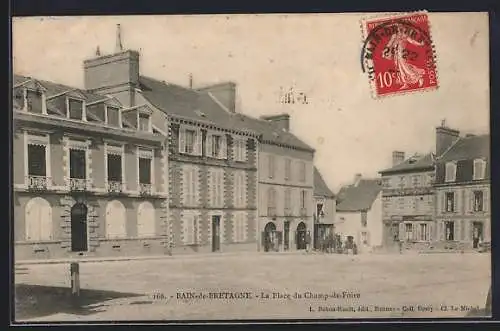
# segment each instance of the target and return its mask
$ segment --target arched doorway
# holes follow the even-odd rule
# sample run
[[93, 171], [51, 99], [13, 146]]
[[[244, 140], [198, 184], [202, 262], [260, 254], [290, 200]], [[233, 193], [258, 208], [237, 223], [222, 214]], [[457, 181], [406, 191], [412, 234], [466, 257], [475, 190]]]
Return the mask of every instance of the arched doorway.
[[276, 242], [276, 225], [272, 222], [268, 222], [270, 223], [267, 223], [264, 229], [263, 237], [263, 241], [264, 251], [266, 252], [270, 251], [274, 251], [277, 243]]
[[300, 222], [297, 227], [296, 234], [296, 235], [297, 241], [296, 239], [297, 250], [301, 250], [306, 249], [306, 226], [304, 222]]
[[88, 251], [87, 219], [87, 214], [88, 208], [82, 203], [76, 203], [71, 210], [71, 247], [73, 252]]
[[126, 211], [124, 206], [121, 202], [117, 200], [113, 200], [108, 203], [106, 207], [106, 238], [122, 238], [126, 236]]
[[137, 217], [138, 227], [137, 231], [139, 237], [148, 237], [155, 236], [156, 231], [155, 220], [155, 210], [153, 205], [149, 202], [145, 201], [139, 205], [137, 213]]

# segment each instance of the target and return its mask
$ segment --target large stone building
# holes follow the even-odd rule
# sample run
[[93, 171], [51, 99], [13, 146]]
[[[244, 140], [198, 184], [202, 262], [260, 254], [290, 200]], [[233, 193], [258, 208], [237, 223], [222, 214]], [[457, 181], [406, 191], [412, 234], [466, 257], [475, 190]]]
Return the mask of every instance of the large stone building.
[[169, 183], [168, 208], [170, 243], [173, 253], [199, 251], [256, 250], [257, 230], [257, 135], [246, 128], [235, 113], [234, 102], [235, 85], [231, 83], [221, 84], [196, 90], [191, 87], [184, 87], [140, 75], [139, 52], [119, 49], [115, 54], [98, 57], [85, 61], [85, 88], [94, 93], [113, 96], [126, 106], [132, 108], [145, 106], [152, 110], [152, 124], [168, 137], [165, 144], [168, 149], [168, 172], [165, 176]]
[[260, 119], [251, 118], [240, 114], [239, 117], [246, 127], [261, 134], [259, 138], [258, 169], [259, 174], [258, 179], [259, 212], [258, 221], [259, 250], [267, 251], [294, 250], [306, 249], [307, 233], [312, 238], [314, 232], [313, 223], [313, 164], [314, 150], [295, 136], [289, 130], [289, 116], [285, 114], [264, 117]]
[[443, 127], [439, 128], [437, 145], [443, 151], [436, 164], [436, 180], [435, 184], [436, 194], [436, 235], [439, 242], [450, 248], [477, 248], [481, 242], [491, 242], [490, 181], [490, 135], [468, 135], [460, 138], [458, 130]]
[[406, 159], [404, 152], [394, 151], [393, 156], [393, 167], [379, 172], [382, 176], [383, 216], [384, 227], [383, 236], [383, 243], [384, 247], [398, 246], [400, 241], [404, 242], [407, 247], [427, 245], [433, 240], [434, 226], [434, 191], [433, 187], [434, 171], [434, 153], [423, 155], [414, 155]]
[[[15, 259], [56, 258], [83, 255], [122, 255], [163, 254], [169, 251], [167, 236], [167, 182], [164, 175], [167, 171], [166, 137], [154, 130], [151, 124], [151, 110], [147, 106], [133, 107], [123, 106], [116, 98], [94, 94], [75, 88], [27, 77], [14, 75], [13, 84], [13, 182]], [[139, 116], [144, 122], [137, 122]]]

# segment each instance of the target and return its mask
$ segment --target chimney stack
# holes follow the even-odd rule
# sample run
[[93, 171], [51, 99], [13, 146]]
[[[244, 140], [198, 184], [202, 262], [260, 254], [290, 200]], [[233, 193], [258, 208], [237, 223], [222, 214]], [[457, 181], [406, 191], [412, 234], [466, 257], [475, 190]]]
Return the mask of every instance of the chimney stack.
[[261, 116], [261, 119], [272, 122], [279, 128], [283, 130], [288, 132], [290, 128], [290, 116], [287, 114], [278, 114], [280, 115]]
[[446, 126], [446, 121], [442, 120], [441, 126], [436, 128], [436, 156], [439, 157], [451, 146], [460, 138], [460, 133], [458, 130], [452, 129]]
[[196, 89], [197, 91], [209, 93], [214, 98], [228, 110], [229, 112], [234, 113], [236, 112], [236, 84], [233, 82], [224, 82]]
[[123, 51], [123, 47], [121, 37], [121, 25], [119, 24], [117, 24], [116, 31], [116, 42], [115, 53], [119, 53]]
[[362, 174], [360, 173], [356, 173], [354, 179], [354, 186], [357, 187], [362, 177]]
[[403, 162], [404, 162], [405, 158], [405, 152], [399, 151], [393, 151], [392, 156], [392, 166], [395, 166]]

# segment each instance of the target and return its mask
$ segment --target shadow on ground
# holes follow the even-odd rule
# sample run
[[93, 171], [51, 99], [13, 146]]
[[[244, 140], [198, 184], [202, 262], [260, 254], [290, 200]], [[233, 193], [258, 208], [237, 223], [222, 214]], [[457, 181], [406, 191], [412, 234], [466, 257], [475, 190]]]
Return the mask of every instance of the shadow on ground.
[[16, 284], [15, 289], [15, 320], [20, 320], [31, 319], [61, 313], [80, 315], [90, 315], [105, 310], [105, 306], [104, 302], [115, 299], [122, 298], [143, 296], [141, 294], [87, 289], [81, 289], [79, 298], [74, 298], [71, 294], [71, 289], [67, 287], [59, 287], [23, 284]]

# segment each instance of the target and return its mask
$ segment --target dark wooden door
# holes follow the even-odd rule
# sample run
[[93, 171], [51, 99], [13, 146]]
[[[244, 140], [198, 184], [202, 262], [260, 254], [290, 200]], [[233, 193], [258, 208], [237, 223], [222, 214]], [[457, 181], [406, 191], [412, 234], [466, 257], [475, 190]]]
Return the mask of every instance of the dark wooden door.
[[216, 252], [220, 250], [220, 216], [212, 216], [212, 252]]
[[87, 207], [82, 203], [77, 203], [72, 207], [71, 212], [71, 247], [73, 252], [77, 252], [88, 251], [87, 223]]
[[284, 250], [289, 250], [289, 239], [290, 227], [290, 223], [289, 221], [285, 221], [284, 224]]

